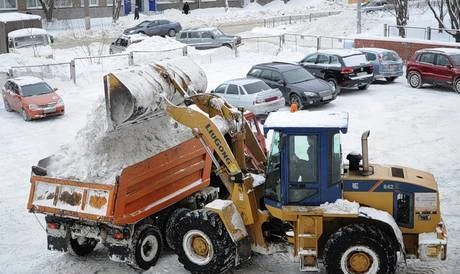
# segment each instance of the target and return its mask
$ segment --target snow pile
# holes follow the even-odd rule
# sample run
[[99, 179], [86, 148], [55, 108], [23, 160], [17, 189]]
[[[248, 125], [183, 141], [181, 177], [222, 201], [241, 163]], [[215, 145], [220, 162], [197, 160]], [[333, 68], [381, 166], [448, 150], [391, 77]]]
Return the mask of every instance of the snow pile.
[[157, 51], [172, 50], [180, 48], [182, 48], [186, 45], [170, 37], [165, 37], [165, 38], [158, 36], [151, 36], [153, 37], [149, 37], [138, 43], [131, 44], [127, 49], [126, 51], [128, 52], [137, 51]]
[[168, 116], [163, 116], [107, 133], [105, 102], [104, 98], [100, 98], [93, 109], [88, 115], [86, 126], [78, 132], [76, 138], [71, 144], [63, 146], [60, 151], [51, 157], [50, 162], [47, 168], [49, 176], [89, 182], [108, 183], [115, 183], [115, 175], [119, 175], [123, 168], [143, 160], [180, 143], [192, 137], [190, 130], [173, 122]]
[[359, 212], [359, 204], [356, 202], [351, 202], [347, 200], [341, 199], [337, 199], [334, 203], [330, 203], [326, 202], [326, 203], [320, 205], [321, 209], [325, 212], [323, 213], [332, 214], [358, 214]]

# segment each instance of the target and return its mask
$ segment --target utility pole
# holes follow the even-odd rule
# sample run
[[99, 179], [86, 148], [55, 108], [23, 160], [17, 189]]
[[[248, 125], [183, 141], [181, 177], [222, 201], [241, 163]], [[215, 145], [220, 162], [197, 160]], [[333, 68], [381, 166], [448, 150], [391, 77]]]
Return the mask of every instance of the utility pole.
[[357, 34], [360, 34], [361, 32], [361, 0], [357, 0]]
[[90, 17], [89, 10], [89, 0], [84, 0], [84, 8], [85, 24], [85, 29], [87, 30], [91, 29]]

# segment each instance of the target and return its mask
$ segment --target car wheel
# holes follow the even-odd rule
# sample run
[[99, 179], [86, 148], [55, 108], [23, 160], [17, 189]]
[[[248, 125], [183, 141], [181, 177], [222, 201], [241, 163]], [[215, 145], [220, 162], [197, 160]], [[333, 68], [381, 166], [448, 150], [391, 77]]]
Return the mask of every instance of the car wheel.
[[25, 122], [26, 121], [30, 121], [31, 119], [28, 115], [26, 111], [23, 109], [21, 109], [21, 114]]
[[365, 85], [358, 86], [358, 89], [361, 90], [366, 90], [369, 86], [369, 84], [365, 84]]
[[298, 109], [302, 109], [302, 102], [300, 96], [296, 94], [291, 94], [290, 97], [290, 105], [295, 104], [297, 104], [298, 108]]
[[113, 50], [111, 49], [109, 49], [109, 54], [112, 55], [113, 54]]
[[409, 73], [408, 80], [411, 87], [416, 88], [420, 88], [422, 85], [422, 79], [420, 73], [413, 71]]
[[398, 77], [385, 77], [386, 81], [390, 82], [394, 82], [394, 80]]
[[455, 92], [460, 93], [460, 78], [457, 78], [454, 82], [453, 89], [454, 87], [454, 91], [457, 91]]
[[228, 47], [230, 49], [232, 49], [232, 46], [231, 45], [226, 43], [227, 44], [223, 44], [223, 46]]
[[174, 29], [170, 29], [168, 32], [168, 35], [171, 37], [175, 37], [176, 35], [176, 31]]
[[8, 112], [12, 112], [13, 111], [11, 107], [5, 98], [3, 98], [5, 110]]
[[333, 92], [336, 92], [338, 95], [340, 92], [340, 87], [335, 79], [331, 78], [329, 79], [327, 79], [327, 81], [333, 88]]

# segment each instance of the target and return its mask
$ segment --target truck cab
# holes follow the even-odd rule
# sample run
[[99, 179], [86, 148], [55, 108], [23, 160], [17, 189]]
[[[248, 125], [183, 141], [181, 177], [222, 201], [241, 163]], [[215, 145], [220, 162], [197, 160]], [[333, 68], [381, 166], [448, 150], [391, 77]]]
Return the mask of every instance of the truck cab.
[[39, 28], [26, 28], [17, 30], [8, 33], [8, 48], [10, 53], [14, 53], [21, 54], [27, 56], [53, 58], [53, 52], [51, 46], [50, 46], [54, 41], [53, 37], [46, 32], [46, 30]]

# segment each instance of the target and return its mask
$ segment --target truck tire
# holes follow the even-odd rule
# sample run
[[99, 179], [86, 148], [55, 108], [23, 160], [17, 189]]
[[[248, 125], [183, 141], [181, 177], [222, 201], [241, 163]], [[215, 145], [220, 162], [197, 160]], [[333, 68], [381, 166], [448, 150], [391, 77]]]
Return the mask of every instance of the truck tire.
[[166, 222], [165, 229], [165, 237], [167, 245], [173, 250], [177, 249], [174, 247], [175, 240], [178, 236], [179, 222], [181, 218], [185, 216], [189, 211], [190, 213], [190, 209], [186, 208], [176, 208], [171, 214]]
[[90, 254], [94, 249], [98, 242], [94, 239], [92, 239], [84, 237], [80, 237], [78, 238], [70, 238], [70, 246], [69, 251], [72, 255], [79, 256], [86, 256]]
[[175, 245], [179, 260], [184, 266], [184, 268], [193, 273], [213, 274], [222, 273], [228, 270], [234, 265], [236, 253], [236, 248], [231, 238], [218, 214], [206, 209], [199, 209], [187, 213], [181, 220], [180, 228]]
[[324, 251], [324, 260], [327, 273], [343, 273], [347, 274], [362, 273], [390, 274], [395, 272], [397, 265], [397, 253], [391, 240], [376, 226], [364, 224], [351, 224], [341, 228], [337, 232], [333, 233], [327, 242]]
[[133, 267], [142, 269], [147, 270], [151, 267], [155, 265], [160, 255], [162, 248], [163, 242], [160, 230], [155, 226], [151, 224], [145, 224], [138, 227], [134, 233], [132, 240], [132, 243], [135, 261]]

